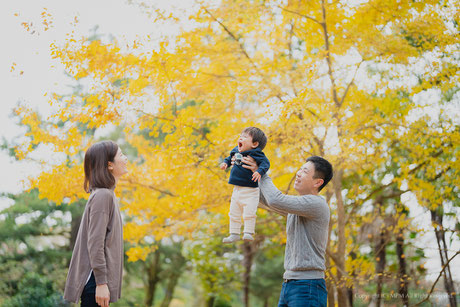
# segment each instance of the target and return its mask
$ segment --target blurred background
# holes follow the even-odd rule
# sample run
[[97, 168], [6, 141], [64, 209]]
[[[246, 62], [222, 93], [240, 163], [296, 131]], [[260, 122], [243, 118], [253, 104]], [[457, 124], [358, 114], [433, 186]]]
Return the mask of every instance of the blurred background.
[[111, 139], [118, 143], [129, 159], [129, 173], [116, 188], [124, 218], [125, 264], [122, 299], [112, 306], [276, 306], [282, 286], [286, 218], [259, 208], [255, 242], [222, 246], [221, 241], [228, 231], [228, 211], [232, 187], [227, 184], [228, 174], [217, 166], [229, 154], [244, 127], [255, 125], [264, 130], [269, 139], [265, 152], [271, 163], [270, 175], [283, 193], [294, 194], [293, 179], [296, 171], [310, 155], [322, 155], [334, 165], [334, 179], [322, 193], [331, 208], [330, 235], [326, 257], [329, 306], [458, 306], [460, 233], [459, 202], [459, 26], [458, 1], [238, 1], [65, 1], [2, 1], [0, 8], [3, 46], [0, 59], [2, 99], [0, 117], [1, 144], [0, 157], [0, 306], [67, 306], [62, 297], [66, 275], [80, 220], [88, 195], [84, 193], [82, 160], [86, 149], [98, 140]]

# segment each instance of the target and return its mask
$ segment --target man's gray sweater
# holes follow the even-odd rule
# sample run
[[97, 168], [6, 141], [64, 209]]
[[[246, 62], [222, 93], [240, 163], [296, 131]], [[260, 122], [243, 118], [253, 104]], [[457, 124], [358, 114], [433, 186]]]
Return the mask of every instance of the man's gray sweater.
[[274, 185], [270, 177], [265, 174], [261, 179], [259, 185], [261, 196], [261, 203], [274, 211], [287, 216], [287, 222], [286, 229], [287, 239], [285, 251], [285, 259], [284, 264], [285, 272], [283, 276], [284, 279], [315, 279], [324, 278], [325, 264], [325, 255], [328, 237], [328, 230], [330, 215], [328, 204], [323, 197], [315, 195], [292, 196], [281, 193]]

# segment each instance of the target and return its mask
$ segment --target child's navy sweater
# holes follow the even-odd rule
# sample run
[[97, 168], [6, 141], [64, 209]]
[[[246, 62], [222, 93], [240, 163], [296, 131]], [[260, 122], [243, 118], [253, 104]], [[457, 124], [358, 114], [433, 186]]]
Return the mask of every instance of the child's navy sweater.
[[[229, 181], [230, 184], [247, 187], [258, 187], [258, 182], [252, 181], [252, 176], [253, 172], [249, 169], [244, 168], [242, 165], [238, 165], [235, 163], [231, 170]], [[246, 151], [240, 153], [244, 156], [250, 156], [255, 159], [258, 166], [257, 172], [262, 176], [267, 172], [270, 166], [270, 162], [260, 148], [257, 148]], [[238, 145], [230, 152], [230, 156], [224, 159], [224, 162], [229, 166], [231, 166], [231, 160], [234, 155], [239, 152], [238, 149]]]

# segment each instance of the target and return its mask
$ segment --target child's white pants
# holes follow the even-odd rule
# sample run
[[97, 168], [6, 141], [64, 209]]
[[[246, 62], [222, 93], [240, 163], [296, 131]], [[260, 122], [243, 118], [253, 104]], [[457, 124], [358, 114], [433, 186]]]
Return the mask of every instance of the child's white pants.
[[255, 230], [256, 213], [259, 201], [259, 188], [236, 186], [235, 184], [232, 195], [229, 214], [230, 220], [230, 233], [240, 234], [241, 224], [241, 216], [243, 216], [244, 224], [244, 232], [254, 234]]

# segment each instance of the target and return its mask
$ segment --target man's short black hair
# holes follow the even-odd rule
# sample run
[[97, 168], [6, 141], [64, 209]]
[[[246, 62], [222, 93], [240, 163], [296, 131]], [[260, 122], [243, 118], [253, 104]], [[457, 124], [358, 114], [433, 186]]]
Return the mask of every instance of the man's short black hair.
[[325, 159], [321, 157], [317, 156], [311, 156], [305, 161], [307, 162], [311, 162], [313, 163], [315, 168], [315, 172], [313, 176], [315, 179], [319, 178], [324, 180], [323, 184], [319, 187], [318, 191], [322, 190], [324, 186], [326, 186], [328, 182], [332, 179], [333, 175], [333, 169], [331, 164]]
[[243, 130], [243, 133], [245, 133], [249, 134], [252, 138], [253, 142], [257, 142], [259, 143], [258, 148], [260, 148], [262, 151], [265, 147], [267, 142], [267, 138], [264, 132], [260, 129], [256, 127], [248, 127]]

